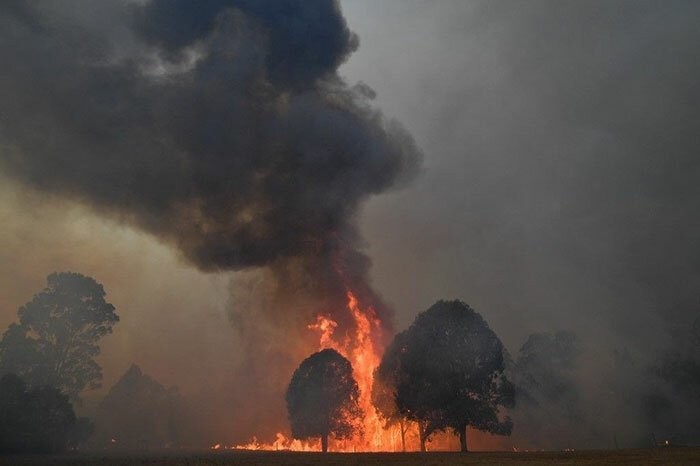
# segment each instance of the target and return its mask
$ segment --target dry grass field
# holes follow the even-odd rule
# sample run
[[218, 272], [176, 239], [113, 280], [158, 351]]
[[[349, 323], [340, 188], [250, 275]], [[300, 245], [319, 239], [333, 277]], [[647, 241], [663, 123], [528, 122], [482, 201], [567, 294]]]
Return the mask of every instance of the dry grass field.
[[621, 465], [700, 465], [700, 448], [665, 448], [658, 449], [602, 451], [515, 453], [505, 452], [481, 452], [465, 454], [436, 452], [430, 453], [376, 453], [366, 454], [267, 452], [250, 452], [242, 451], [214, 453], [183, 453], [123, 455], [109, 454], [77, 454], [58, 456], [13, 457], [0, 458], [0, 465], [15, 466], [91, 466], [95, 465], [116, 466], [222, 466], [233, 465], [288, 466], [307, 466], [327, 465], [332, 466], [369, 465], [409, 466], [478, 465]]

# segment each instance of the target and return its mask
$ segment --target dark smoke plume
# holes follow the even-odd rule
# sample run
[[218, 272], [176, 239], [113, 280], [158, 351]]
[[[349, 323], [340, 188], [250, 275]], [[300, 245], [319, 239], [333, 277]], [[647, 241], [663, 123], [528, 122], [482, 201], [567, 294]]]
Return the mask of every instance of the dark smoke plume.
[[363, 200], [411, 178], [422, 159], [411, 137], [397, 122], [385, 119], [370, 103], [375, 93], [362, 83], [349, 87], [336, 72], [359, 42], [347, 26], [336, 1], [328, 0], [154, 0], [146, 2], [69, 0], [65, 2], [12, 0], [0, 2], [0, 167], [5, 174], [37, 190], [85, 204], [101, 214], [147, 232], [179, 251], [185, 259], [203, 271], [254, 269], [251, 275], [238, 276], [232, 286], [232, 316], [247, 354], [239, 377], [241, 406], [236, 413], [249, 429], [280, 428], [269, 420], [285, 421], [281, 393], [294, 367], [316, 347], [318, 339], [307, 327], [317, 313], [333, 315], [343, 332], [353, 329], [344, 312], [349, 287], [365, 305], [371, 304], [389, 329], [392, 317], [368, 282], [369, 259], [362, 253], [362, 242], [354, 222]]
[[348, 29], [335, 1], [168, 1], [156, 0], [142, 5], [113, 2], [104, 8], [122, 23], [104, 28], [106, 17], [85, 18], [99, 13], [85, 1], [73, 1], [57, 6], [52, 2], [3, 2], [0, 6], [0, 39], [2, 118], [0, 122], [1, 168], [38, 189], [86, 202], [97, 209], [147, 231], [176, 246], [187, 259], [203, 270], [236, 269], [269, 264], [280, 258], [325, 255], [354, 246], [353, 217], [362, 199], [391, 187], [402, 174], [412, 171], [418, 159], [413, 141], [399, 125], [387, 121], [369, 105], [363, 85], [351, 89], [336, 75], [336, 69], [357, 45], [357, 39]]

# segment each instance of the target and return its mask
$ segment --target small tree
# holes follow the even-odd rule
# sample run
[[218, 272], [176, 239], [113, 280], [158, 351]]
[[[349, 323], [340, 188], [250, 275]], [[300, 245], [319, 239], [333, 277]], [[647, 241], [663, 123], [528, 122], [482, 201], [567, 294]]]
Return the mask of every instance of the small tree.
[[409, 329], [395, 339], [390, 350], [398, 355], [398, 367], [396, 387], [396, 404], [401, 414], [419, 423], [422, 449], [425, 441], [432, 432], [449, 429], [460, 436], [461, 451], [467, 451], [467, 427], [471, 426], [479, 430], [502, 435], [509, 435], [513, 427], [510, 418], [499, 420], [498, 415], [500, 406], [510, 407], [515, 403], [513, 386], [504, 375], [504, 349], [501, 342], [480, 315], [461, 301], [439, 301], [430, 308], [419, 315]]
[[105, 301], [105, 292], [101, 284], [90, 278], [77, 273], [52, 273], [47, 279], [47, 288], [34, 296], [32, 300], [18, 310], [19, 324], [12, 324], [5, 333], [0, 344], [0, 373], [15, 373], [31, 386], [49, 385], [57, 388], [75, 400], [81, 391], [99, 387], [102, 375], [100, 366], [92, 359], [100, 353], [97, 342], [112, 331], [112, 327], [119, 319], [112, 304]]
[[312, 355], [303, 361], [294, 373], [286, 393], [286, 400], [293, 438], [302, 439], [321, 437], [322, 451], [326, 452], [328, 448], [328, 438], [330, 434], [338, 439], [347, 439], [359, 432], [359, 422], [361, 411], [358, 405], [359, 391], [357, 383], [353, 377], [351, 363], [336, 351], [331, 349], [326, 349]]

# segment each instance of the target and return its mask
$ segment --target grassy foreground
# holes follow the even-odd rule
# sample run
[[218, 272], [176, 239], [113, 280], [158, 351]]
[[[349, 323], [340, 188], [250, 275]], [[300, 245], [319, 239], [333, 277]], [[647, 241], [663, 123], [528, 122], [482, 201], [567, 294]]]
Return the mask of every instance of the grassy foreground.
[[480, 452], [464, 454], [447, 452], [415, 453], [366, 453], [362, 454], [273, 452], [253, 452], [241, 451], [208, 453], [188, 453], [176, 452], [123, 455], [113, 454], [74, 454], [58, 456], [40, 456], [0, 457], [0, 465], [27, 466], [99, 465], [116, 466], [214, 466], [237, 465], [285, 466], [318, 465], [344, 466], [366, 464], [371, 465], [422, 466], [463, 465], [592, 465], [623, 464], [628, 465], [700, 465], [700, 448], [661, 448], [633, 450], [556, 452]]

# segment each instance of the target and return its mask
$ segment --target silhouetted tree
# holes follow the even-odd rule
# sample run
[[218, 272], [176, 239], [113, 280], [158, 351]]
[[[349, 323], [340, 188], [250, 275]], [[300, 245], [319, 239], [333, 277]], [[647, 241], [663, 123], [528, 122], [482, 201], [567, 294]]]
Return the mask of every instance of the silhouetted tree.
[[459, 435], [462, 452], [467, 450], [467, 427], [502, 435], [509, 435], [513, 426], [509, 417], [499, 420], [499, 406], [512, 407], [514, 402], [514, 388], [504, 375], [504, 349], [500, 340], [478, 313], [461, 301], [439, 301], [419, 315], [409, 329], [397, 336], [388, 351], [397, 355], [398, 373], [396, 391], [396, 404], [401, 414], [420, 424], [421, 450], [425, 450], [425, 441], [432, 432], [449, 429]]
[[286, 393], [286, 400], [293, 438], [301, 439], [316, 437], [321, 438], [323, 452], [327, 452], [329, 435], [339, 439], [350, 438], [359, 431], [359, 421], [361, 414], [358, 404], [359, 392], [357, 383], [353, 377], [351, 363], [334, 349], [325, 349], [312, 355], [303, 361], [294, 372]]
[[405, 437], [407, 432], [409, 423], [405, 416], [401, 413], [396, 403], [396, 393], [398, 381], [401, 375], [400, 370], [400, 354], [398, 351], [404, 346], [400, 339], [405, 338], [405, 333], [401, 333], [395, 338], [395, 343], [389, 346], [385, 352], [379, 365], [375, 371], [372, 390], [372, 402], [379, 416], [384, 422], [386, 427], [394, 425], [398, 425], [400, 430], [402, 445], [402, 451], [406, 451], [406, 441]]
[[536, 442], [538, 448], [553, 448], [559, 446], [556, 442], [562, 442], [561, 434], [574, 430], [574, 425], [580, 421], [581, 415], [579, 408], [579, 395], [574, 375], [580, 353], [575, 334], [571, 332], [558, 332], [554, 334], [548, 333], [538, 333], [530, 335], [520, 350], [518, 358], [511, 371], [511, 378], [515, 386], [518, 408], [513, 412], [518, 430], [527, 434], [527, 440]]
[[47, 386], [39, 386], [29, 389], [19, 377], [13, 374], [6, 374], [0, 380], [0, 453], [56, 453], [83, 442], [90, 431], [90, 422], [83, 418], [77, 419], [67, 396], [55, 388]]
[[97, 408], [95, 418], [96, 432], [91, 443], [100, 448], [108, 446], [125, 449], [148, 449], [182, 445], [186, 440], [184, 431], [191, 424], [184, 401], [176, 388], [167, 388], [149, 376], [142, 373], [138, 366], [132, 365], [109, 391]]
[[75, 400], [81, 391], [99, 387], [102, 376], [100, 367], [93, 359], [100, 351], [97, 342], [112, 331], [112, 327], [119, 319], [112, 304], [105, 301], [105, 292], [101, 284], [90, 278], [77, 273], [64, 272], [48, 275], [46, 288], [18, 310], [19, 323], [11, 324], [0, 342], [0, 373], [15, 373], [31, 386], [49, 385], [57, 388]]

